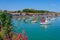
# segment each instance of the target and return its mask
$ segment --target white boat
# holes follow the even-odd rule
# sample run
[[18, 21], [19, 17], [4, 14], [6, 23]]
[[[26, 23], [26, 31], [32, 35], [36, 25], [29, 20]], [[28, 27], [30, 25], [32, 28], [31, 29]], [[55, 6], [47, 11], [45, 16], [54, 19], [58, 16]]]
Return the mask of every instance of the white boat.
[[47, 20], [44, 21], [46, 22], [40, 22], [40, 24], [49, 24], [51, 23]]
[[56, 19], [57, 18], [51, 18], [52, 21]]
[[33, 23], [37, 23], [37, 20], [32, 20], [34, 21], [30, 21]]
[[38, 21], [32, 21], [32, 23], [36, 23]]

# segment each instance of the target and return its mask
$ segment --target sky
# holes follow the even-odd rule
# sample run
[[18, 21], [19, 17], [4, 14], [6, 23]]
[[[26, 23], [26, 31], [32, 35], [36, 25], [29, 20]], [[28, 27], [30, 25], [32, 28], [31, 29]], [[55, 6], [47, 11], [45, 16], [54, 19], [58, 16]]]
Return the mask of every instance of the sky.
[[0, 10], [22, 10], [26, 8], [28, 8], [40, 10], [47, 10], [56, 12], [60, 12], [60, 0], [0, 0]]

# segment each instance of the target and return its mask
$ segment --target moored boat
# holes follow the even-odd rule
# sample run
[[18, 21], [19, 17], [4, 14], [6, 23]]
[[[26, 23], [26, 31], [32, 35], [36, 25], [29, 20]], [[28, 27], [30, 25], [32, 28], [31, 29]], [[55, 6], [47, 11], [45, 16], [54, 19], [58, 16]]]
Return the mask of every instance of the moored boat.
[[50, 22], [46, 19], [42, 19], [40, 23], [41, 24], [50, 24]]
[[37, 21], [35, 20], [33, 21], [31, 22], [33, 23], [37, 23]]
[[55, 20], [57, 18], [52, 17], [54, 18], [51, 18], [51, 20]]
[[50, 22], [42, 22], [39, 24], [50, 24]]

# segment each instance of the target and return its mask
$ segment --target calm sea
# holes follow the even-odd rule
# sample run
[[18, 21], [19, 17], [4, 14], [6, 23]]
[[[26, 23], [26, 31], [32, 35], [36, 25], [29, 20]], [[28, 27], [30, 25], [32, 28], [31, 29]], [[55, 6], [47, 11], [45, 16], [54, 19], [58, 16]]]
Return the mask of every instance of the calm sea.
[[32, 23], [28, 20], [25, 21], [27, 22], [22, 22], [24, 21], [20, 20], [13, 18], [12, 20], [13, 28], [14, 26], [13, 31], [15, 33], [21, 33], [23, 29], [25, 31], [27, 36], [28, 36], [28, 40], [60, 40], [60, 17], [57, 17], [56, 20], [52, 21], [50, 25], [40, 25], [40, 21], [39, 21], [36, 23]]

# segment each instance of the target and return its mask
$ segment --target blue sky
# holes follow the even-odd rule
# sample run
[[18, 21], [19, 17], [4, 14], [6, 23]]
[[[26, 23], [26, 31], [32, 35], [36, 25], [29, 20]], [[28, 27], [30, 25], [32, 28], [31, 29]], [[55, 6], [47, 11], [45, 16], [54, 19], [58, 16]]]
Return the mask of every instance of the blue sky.
[[51, 11], [60, 12], [60, 0], [0, 0], [0, 10], [23, 10], [21, 9], [29, 8], [41, 10], [47, 10]]

